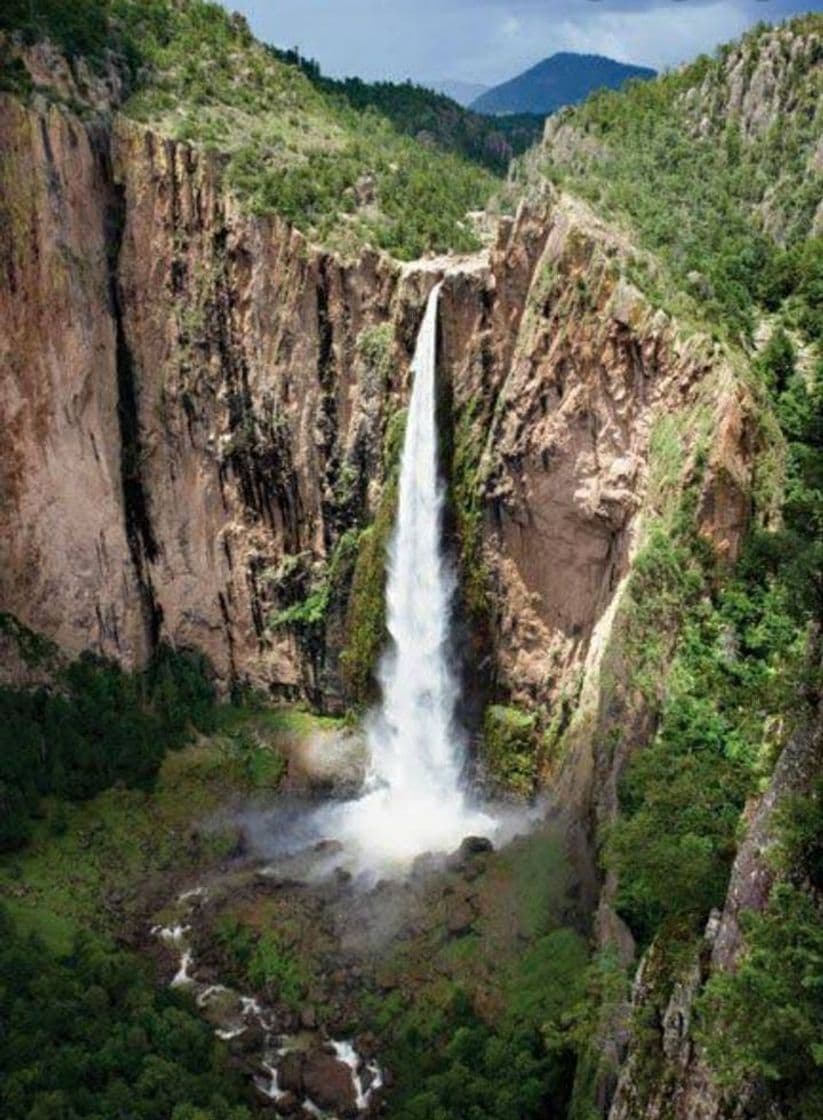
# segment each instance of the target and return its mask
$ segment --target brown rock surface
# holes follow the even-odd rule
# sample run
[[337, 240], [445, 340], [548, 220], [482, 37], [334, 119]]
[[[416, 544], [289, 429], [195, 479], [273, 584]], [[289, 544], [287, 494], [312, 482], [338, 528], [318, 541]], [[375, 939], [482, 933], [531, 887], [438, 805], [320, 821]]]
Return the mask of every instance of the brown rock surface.
[[315, 1050], [307, 1055], [303, 1073], [303, 1083], [306, 1096], [321, 1109], [330, 1110], [343, 1117], [357, 1116], [357, 1097], [351, 1070], [345, 1063], [321, 1050]]
[[[622, 278], [621, 260], [631, 247], [580, 203], [562, 196], [501, 222], [491, 253], [467, 260], [443, 258], [402, 266], [370, 251], [348, 263], [313, 246], [281, 220], [248, 216], [220, 186], [218, 157], [156, 135], [123, 117], [82, 121], [66, 109], [26, 107], [2, 94], [0, 112], [9, 219], [0, 233], [6, 281], [0, 291], [0, 408], [8, 443], [0, 459], [0, 605], [71, 653], [91, 647], [131, 665], [144, 662], [157, 640], [203, 649], [226, 684], [235, 678], [335, 709], [345, 702], [339, 668], [345, 602], [332, 604], [325, 629], [306, 636], [269, 620], [318, 585], [341, 534], [373, 517], [384, 480], [383, 445], [388, 422], [407, 394], [409, 360], [425, 297], [438, 276], [448, 271], [441, 304], [441, 376], [452, 420], [476, 445], [482, 559], [493, 606], [466, 658], [491, 658], [488, 683], [520, 704], [550, 706], [590, 677], [644, 520], [655, 512], [648, 476], [650, 434], [659, 416], [680, 410], [713, 378], [718, 427], [701, 517], [703, 530], [731, 558], [745, 526], [752, 437], [745, 395], [709, 343], [679, 340], [671, 323]], [[382, 326], [387, 364], [366, 359], [362, 338]], [[586, 797], [593, 775], [583, 765], [576, 797]]]

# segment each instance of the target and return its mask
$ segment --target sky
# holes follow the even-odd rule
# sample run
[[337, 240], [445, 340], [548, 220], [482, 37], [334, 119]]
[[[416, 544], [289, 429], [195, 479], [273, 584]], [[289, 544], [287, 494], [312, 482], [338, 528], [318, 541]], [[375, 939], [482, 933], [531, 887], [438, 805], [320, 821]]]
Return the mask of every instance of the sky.
[[460, 80], [492, 85], [511, 77], [559, 50], [605, 54], [616, 59], [661, 69], [683, 62], [736, 36], [759, 20], [777, 21], [797, 12], [823, 9], [821, 0], [797, 3], [790, 0], [226, 0], [226, 6], [244, 13], [257, 37], [281, 47], [299, 47], [303, 55], [317, 59], [325, 73], [334, 76], [358, 75], [366, 79]]

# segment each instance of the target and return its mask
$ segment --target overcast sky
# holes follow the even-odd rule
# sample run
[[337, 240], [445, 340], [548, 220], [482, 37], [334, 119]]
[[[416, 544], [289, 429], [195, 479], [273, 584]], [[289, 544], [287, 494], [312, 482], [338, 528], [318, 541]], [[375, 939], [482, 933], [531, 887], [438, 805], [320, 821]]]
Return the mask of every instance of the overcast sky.
[[356, 74], [369, 79], [454, 79], [492, 84], [505, 80], [557, 50], [600, 53], [625, 61], [661, 68], [679, 63], [734, 37], [759, 20], [775, 21], [798, 12], [823, 9], [823, 0], [798, 3], [787, 0], [226, 0], [226, 7], [244, 12], [258, 37], [282, 47], [298, 46], [303, 54], [318, 59], [324, 72], [336, 76]]

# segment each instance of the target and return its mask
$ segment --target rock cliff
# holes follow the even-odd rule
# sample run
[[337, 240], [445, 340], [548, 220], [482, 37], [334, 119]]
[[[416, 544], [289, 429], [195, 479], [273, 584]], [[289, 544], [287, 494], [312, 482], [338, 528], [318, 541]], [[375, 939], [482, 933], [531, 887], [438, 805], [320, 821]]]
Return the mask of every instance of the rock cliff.
[[[225, 683], [236, 679], [337, 705], [344, 693], [335, 664], [346, 629], [302, 644], [291, 628], [272, 628], [271, 615], [311, 593], [345, 531], [367, 525], [377, 509], [386, 472], [384, 445], [389, 420], [402, 405], [413, 338], [427, 288], [443, 269], [448, 272], [442, 312], [443, 368], [463, 440], [472, 442], [484, 572], [495, 606], [488, 626], [499, 685], [525, 703], [555, 699], [584, 662], [594, 629], [627, 569], [644, 501], [649, 437], [656, 415], [679, 406], [722, 361], [701, 343], [680, 345], [672, 328], [620, 275], [621, 241], [575, 201], [560, 197], [502, 223], [496, 244], [483, 259], [432, 261], [402, 268], [374, 252], [346, 262], [313, 246], [282, 221], [249, 216], [219, 187], [218, 157], [163, 138], [124, 118], [85, 121], [60, 106], [27, 107], [5, 94], [0, 105], [4, 190], [2, 328], [4, 430], [1, 597], [3, 608], [71, 653], [89, 648], [133, 666], [160, 640], [204, 650]], [[747, 432], [741, 404], [737, 430], [722, 433], [718, 453], [729, 460], [705, 514], [720, 547], [733, 552], [746, 518]]]

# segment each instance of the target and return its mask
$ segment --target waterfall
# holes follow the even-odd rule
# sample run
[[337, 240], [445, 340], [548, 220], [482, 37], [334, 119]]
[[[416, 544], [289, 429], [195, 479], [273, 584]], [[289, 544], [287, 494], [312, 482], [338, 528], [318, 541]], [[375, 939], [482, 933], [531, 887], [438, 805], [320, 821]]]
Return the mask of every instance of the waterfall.
[[443, 494], [438, 472], [435, 381], [439, 284], [429, 297], [412, 364], [413, 384], [401, 461], [396, 522], [390, 545], [386, 591], [387, 623], [391, 641], [380, 665], [382, 705], [369, 730], [374, 778], [415, 801], [430, 790], [448, 799], [456, 795], [462, 760], [462, 742], [453, 722], [458, 689], [449, 654], [450, 614], [454, 589], [452, 573], [441, 551]]
[[378, 669], [383, 702], [366, 723], [372, 765], [363, 797], [341, 807], [340, 838], [352, 840], [370, 863], [404, 863], [423, 851], [453, 849], [468, 833], [490, 835], [497, 829], [493, 819], [469, 807], [460, 783], [466, 744], [454, 718], [459, 691], [450, 639], [454, 576], [442, 549], [443, 486], [439, 475], [435, 385], [439, 284], [431, 291], [418, 337], [412, 367], [413, 383], [401, 460], [396, 521], [389, 549], [386, 597], [390, 642]]

